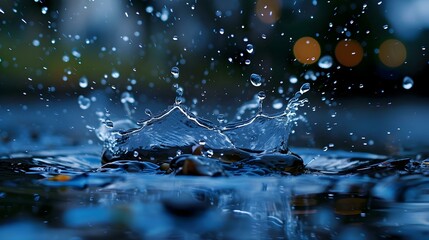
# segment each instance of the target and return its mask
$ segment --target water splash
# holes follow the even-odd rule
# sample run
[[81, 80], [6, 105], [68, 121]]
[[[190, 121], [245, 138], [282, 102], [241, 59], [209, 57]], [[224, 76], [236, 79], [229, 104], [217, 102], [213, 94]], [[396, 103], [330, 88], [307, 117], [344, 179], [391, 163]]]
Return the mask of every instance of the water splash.
[[183, 93], [183, 89], [176, 84], [176, 104], [157, 116], [152, 116], [149, 120], [141, 121], [137, 125], [130, 120], [121, 120], [114, 123], [114, 128], [109, 129], [103, 126], [97, 130], [98, 138], [106, 143], [102, 161], [107, 162], [122, 159], [162, 162], [175, 157], [178, 150], [183, 154], [195, 153], [195, 147], [201, 146], [207, 150], [213, 151], [233, 149], [260, 153], [287, 152], [287, 142], [294, 121], [298, 120], [297, 113], [298, 108], [306, 103], [307, 99], [300, 99], [301, 95], [310, 90], [310, 85], [306, 82], [289, 102], [284, 111], [273, 115], [262, 113], [262, 102], [266, 96], [262, 91], [257, 94], [259, 111], [252, 117], [246, 120], [226, 124], [222, 115], [218, 124], [196, 116], [177, 100]]

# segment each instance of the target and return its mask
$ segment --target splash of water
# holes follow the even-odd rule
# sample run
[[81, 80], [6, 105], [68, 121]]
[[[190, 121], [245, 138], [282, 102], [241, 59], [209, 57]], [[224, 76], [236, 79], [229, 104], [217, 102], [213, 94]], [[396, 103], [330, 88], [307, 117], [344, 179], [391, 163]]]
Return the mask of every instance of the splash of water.
[[[252, 118], [226, 124], [217, 124], [196, 116], [176, 98], [175, 104], [157, 116], [152, 116], [147, 120], [134, 123], [130, 120], [121, 120], [113, 123], [113, 128], [108, 128], [103, 125], [96, 131], [100, 140], [105, 143], [103, 161], [108, 162], [121, 159], [151, 161], [166, 160], [175, 157], [179, 151], [183, 154], [193, 153], [196, 146], [204, 145], [204, 149], [212, 151], [233, 149], [255, 153], [287, 152], [288, 146], [288, 138], [294, 121], [298, 119], [297, 110], [306, 103], [308, 99], [300, 99], [302, 95], [309, 90], [310, 85], [306, 83], [302, 87], [288, 103], [284, 111], [273, 115], [262, 113], [262, 102], [266, 96], [263, 92], [258, 94], [258, 105], [259, 111]], [[183, 90], [177, 92], [179, 98], [183, 95]], [[176, 89], [181, 89], [178, 85]]]

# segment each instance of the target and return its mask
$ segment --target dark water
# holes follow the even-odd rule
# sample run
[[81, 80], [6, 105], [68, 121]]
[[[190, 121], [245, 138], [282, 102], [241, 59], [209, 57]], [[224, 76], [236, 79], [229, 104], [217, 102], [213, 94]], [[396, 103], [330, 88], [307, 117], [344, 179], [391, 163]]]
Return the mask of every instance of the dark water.
[[[284, 117], [257, 116], [249, 121], [220, 127], [210, 122], [194, 117], [183, 108], [175, 106], [158, 116], [135, 125], [128, 121], [113, 122], [113, 128], [100, 127], [97, 132], [107, 138], [104, 146], [76, 145], [57, 140], [62, 147], [57, 147], [50, 141], [44, 142], [50, 133], [41, 133], [41, 137], [31, 137], [28, 143], [34, 150], [3, 153], [0, 159], [0, 239], [258, 239], [422, 239], [429, 234], [429, 177], [428, 155], [422, 152], [404, 152], [399, 155], [389, 155], [310, 148], [287, 147], [287, 136], [275, 128], [287, 129], [290, 122]], [[16, 143], [5, 138], [2, 143], [5, 149]]]

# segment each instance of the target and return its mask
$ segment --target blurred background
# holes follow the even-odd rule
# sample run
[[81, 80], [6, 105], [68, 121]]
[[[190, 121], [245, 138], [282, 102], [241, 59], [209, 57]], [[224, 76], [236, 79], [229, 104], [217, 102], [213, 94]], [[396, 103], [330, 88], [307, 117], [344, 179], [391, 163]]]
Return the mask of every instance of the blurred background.
[[[264, 111], [270, 113], [281, 111], [303, 83], [309, 82], [312, 89], [303, 96], [310, 100], [299, 112], [305, 117], [298, 123], [289, 143], [294, 146], [340, 149], [389, 153], [393, 154], [426, 144], [429, 131], [425, 122], [429, 115], [426, 87], [429, 59], [429, 2], [425, 0], [391, 0], [369, 1], [358, 0], [328, 1], [315, 0], [199, 1], [138, 1], [94, 0], [54, 1], [40, 0], [22, 1], [2, 0], [0, 5], [0, 139], [13, 144], [3, 148], [7, 150], [28, 146], [35, 138], [39, 141], [48, 132], [53, 133], [44, 140], [51, 144], [73, 144], [77, 139], [92, 144], [98, 143], [90, 129], [99, 125], [98, 116], [107, 115], [114, 119], [129, 116], [135, 119], [145, 118], [149, 109], [155, 114], [173, 103], [178, 89], [183, 88], [184, 103], [200, 116], [215, 121], [221, 113], [227, 121], [235, 121], [237, 109], [248, 109], [249, 115], [255, 112], [255, 95], [261, 91], [265, 92]], [[63, 140], [63, 135], [74, 135], [73, 140]], [[23, 134], [19, 128], [28, 128]]]

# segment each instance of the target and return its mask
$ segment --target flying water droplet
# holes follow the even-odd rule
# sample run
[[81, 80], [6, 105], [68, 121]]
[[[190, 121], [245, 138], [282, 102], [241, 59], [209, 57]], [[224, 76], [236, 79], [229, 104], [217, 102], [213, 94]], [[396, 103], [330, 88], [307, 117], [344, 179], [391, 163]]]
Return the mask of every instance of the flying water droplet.
[[404, 76], [403, 82], [402, 84], [403, 88], [407, 90], [412, 88], [414, 84], [414, 83], [413, 79], [407, 76], [405, 78]]
[[298, 78], [295, 76], [290, 76], [289, 81], [290, 83], [294, 84], [298, 82]]
[[303, 94], [309, 91], [310, 89], [310, 84], [308, 83], [304, 83], [301, 87], [299, 91], [301, 95], [302, 94]]
[[222, 28], [221, 29], [220, 27], [219, 32], [222, 36], [225, 32], [226, 31]]
[[221, 125], [225, 123], [225, 119], [224, 114], [218, 114], [217, 119], [217, 120]]
[[281, 109], [282, 107], [283, 109], [283, 103], [281, 99], [275, 99], [272, 104], [272, 107], [277, 110]]
[[177, 96], [182, 97], [183, 95], [183, 88], [179, 86], [178, 86], [176, 90], [176, 92]]
[[89, 108], [91, 104], [91, 100], [90, 99], [85, 97], [82, 95], [81, 94], [78, 98], [78, 103], [80, 107], [80, 108], [84, 110]]
[[110, 119], [106, 119], [104, 122], [104, 125], [108, 128], [113, 128], [114, 126], [113, 120], [112, 122]]
[[172, 67], [171, 72], [171, 73], [176, 80], [179, 76], [179, 68], [175, 66], [176, 67]]
[[121, 103], [125, 104], [126, 103], [131, 103], [131, 104], [135, 102], [135, 100], [133, 96], [128, 92], [123, 92], [121, 96]]
[[260, 75], [253, 73], [252, 75], [251, 73], [250, 80], [253, 86], [258, 87], [262, 85], [262, 79]]
[[32, 46], [38, 47], [40, 45], [40, 41], [36, 39], [34, 40], [33, 40], [32, 44], [34, 45]]
[[260, 91], [258, 94], [258, 99], [261, 101], [265, 99], [266, 97], [266, 95], [264, 91]]
[[211, 149], [208, 149], [206, 153], [207, 155], [207, 157], [212, 157], [214, 153], [215, 152]]
[[80, 78], [79, 82], [79, 86], [82, 88], [86, 88], [88, 85], [88, 79], [84, 76]]
[[150, 109], [146, 108], [145, 110], [145, 114], [150, 117], [152, 117], [152, 113]]
[[333, 60], [331, 56], [327, 55], [326, 55], [322, 57], [321, 57], [318, 63], [318, 66], [323, 69], [327, 69], [331, 68], [333, 64]]
[[120, 74], [118, 71], [113, 71], [111, 74], [112, 77], [116, 79], [119, 78]]
[[253, 53], [254, 49], [253, 50], [253, 45], [251, 44], [247, 44], [246, 49], [248, 53]]
[[65, 55], [62, 57], [63, 62], [69, 62], [70, 59], [69, 56]]
[[134, 157], [138, 157], [139, 153], [136, 151], [134, 151], [133, 155]]
[[42, 14], [46, 14], [48, 10], [48, 7], [42, 7], [41, 10]]

